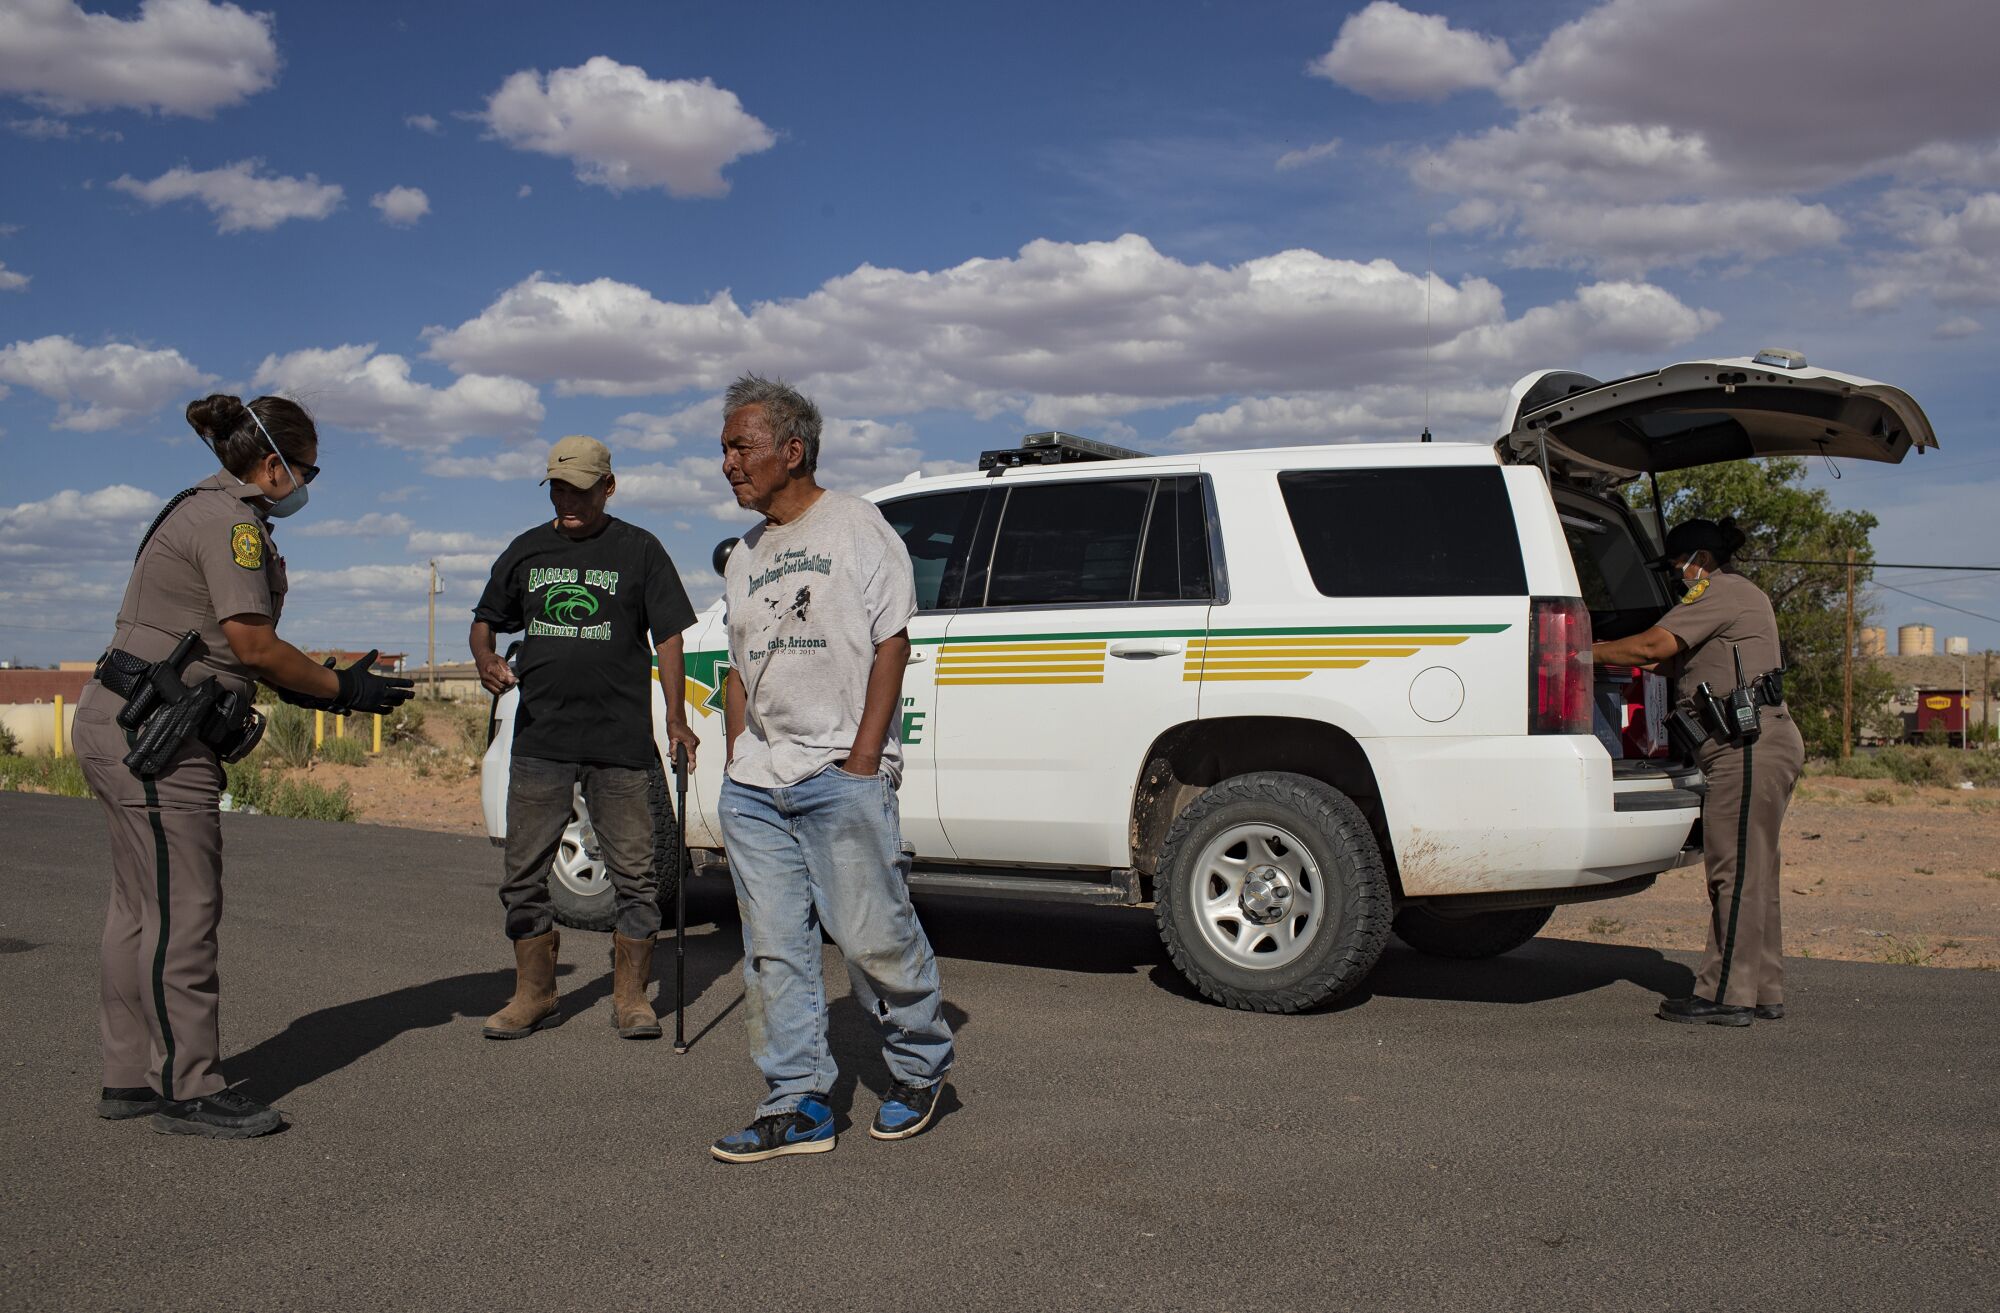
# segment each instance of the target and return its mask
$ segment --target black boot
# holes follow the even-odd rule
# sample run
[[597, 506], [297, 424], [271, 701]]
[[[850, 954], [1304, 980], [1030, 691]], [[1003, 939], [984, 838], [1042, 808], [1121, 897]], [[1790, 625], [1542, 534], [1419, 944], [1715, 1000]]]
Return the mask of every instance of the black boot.
[[1754, 1015], [1757, 1020], [1772, 1021], [1782, 1020], [1785, 1015], [1785, 1005], [1781, 1003], [1759, 1004], [1754, 1008]]
[[160, 1095], [149, 1087], [102, 1087], [97, 1112], [101, 1118], [112, 1120], [131, 1119], [157, 1112], [166, 1106]]
[[285, 1124], [281, 1113], [232, 1090], [224, 1089], [212, 1095], [166, 1104], [154, 1115], [152, 1123], [155, 1130], [163, 1133], [193, 1135], [224, 1139], [251, 1138], [271, 1133]]
[[1685, 998], [1665, 1000], [1660, 1004], [1657, 1014], [1661, 1019], [1687, 1024], [1703, 1024], [1729, 1026], [1749, 1026], [1752, 1019], [1752, 1008], [1720, 1004], [1694, 996]]

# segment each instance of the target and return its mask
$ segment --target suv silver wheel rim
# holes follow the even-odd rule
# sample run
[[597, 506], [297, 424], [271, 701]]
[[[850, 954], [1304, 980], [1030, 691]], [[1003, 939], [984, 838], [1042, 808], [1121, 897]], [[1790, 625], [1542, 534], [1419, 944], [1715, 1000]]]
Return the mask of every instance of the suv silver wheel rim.
[[1316, 936], [1323, 920], [1324, 890], [1320, 869], [1304, 845], [1285, 829], [1269, 825], [1245, 824], [1229, 828], [1208, 843], [1200, 853], [1193, 872], [1196, 917], [1205, 942], [1233, 965], [1259, 970], [1277, 969], [1300, 957]]
[[574, 816], [561, 837], [552, 865], [553, 875], [564, 887], [579, 898], [591, 898], [607, 892], [611, 887], [607, 870], [579, 788], [574, 805]]

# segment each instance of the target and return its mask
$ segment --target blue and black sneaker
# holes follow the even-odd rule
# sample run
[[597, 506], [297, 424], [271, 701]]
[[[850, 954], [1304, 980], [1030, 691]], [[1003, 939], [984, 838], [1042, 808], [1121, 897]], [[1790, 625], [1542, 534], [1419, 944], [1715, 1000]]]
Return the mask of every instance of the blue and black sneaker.
[[711, 1154], [719, 1160], [731, 1163], [752, 1163], [784, 1155], [820, 1153], [832, 1150], [836, 1144], [835, 1126], [831, 1107], [823, 1095], [811, 1094], [802, 1099], [796, 1110], [758, 1117], [750, 1126], [721, 1138], [711, 1146]]
[[899, 1081], [892, 1083], [870, 1127], [870, 1136], [879, 1140], [898, 1140], [912, 1137], [922, 1132], [932, 1121], [945, 1082], [941, 1081], [920, 1088]]

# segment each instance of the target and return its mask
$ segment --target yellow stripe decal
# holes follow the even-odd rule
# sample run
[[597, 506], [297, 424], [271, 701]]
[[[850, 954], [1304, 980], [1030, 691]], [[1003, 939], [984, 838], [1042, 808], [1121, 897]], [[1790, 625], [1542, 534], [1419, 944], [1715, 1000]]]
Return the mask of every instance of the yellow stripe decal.
[[1245, 672], [1209, 672], [1205, 674], [1198, 670], [1188, 670], [1184, 676], [1184, 682], [1243, 681], [1250, 680], [1281, 680], [1290, 681], [1304, 679], [1311, 671]]
[[1206, 649], [1211, 651], [1243, 647], [1309, 647], [1332, 646], [1343, 647], [1364, 646], [1454, 646], [1466, 641], [1469, 635], [1346, 635], [1319, 637], [1285, 637], [1281, 636], [1220, 638], [1204, 640], [1190, 640], [1190, 650]]
[[1102, 674], [1103, 668], [1101, 663], [1087, 665], [1075, 663], [1039, 663], [1002, 666], [939, 667], [939, 678], [952, 677], [993, 676], [1030, 673], [1067, 674]]
[[1100, 673], [1087, 675], [1022, 675], [992, 676], [957, 676], [940, 674], [935, 683], [941, 685], [1101, 684], [1105, 681]]

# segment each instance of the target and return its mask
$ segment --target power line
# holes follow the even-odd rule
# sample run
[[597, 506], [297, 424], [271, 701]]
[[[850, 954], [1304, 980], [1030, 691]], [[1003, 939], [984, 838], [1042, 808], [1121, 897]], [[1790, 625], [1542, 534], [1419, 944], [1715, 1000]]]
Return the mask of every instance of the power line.
[[1973, 611], [1918, 594], [1905, 589], [1878, 582], [1876, 586], [1889, 590], [1928, 604], [1993, 623], [2000, 623], [2000, 617], [1993, 616]]
[[1734, 558], [1746, 562], [1818, 566], [1828, 566], [1846, 568], [1851, 564], [1857, 569], [1902, 569], [2000, 573], [2000, 565], [1914, 564], [1889, 563], [1868, 561], [1849, 562], [1845, 561], [1750, 557]]

